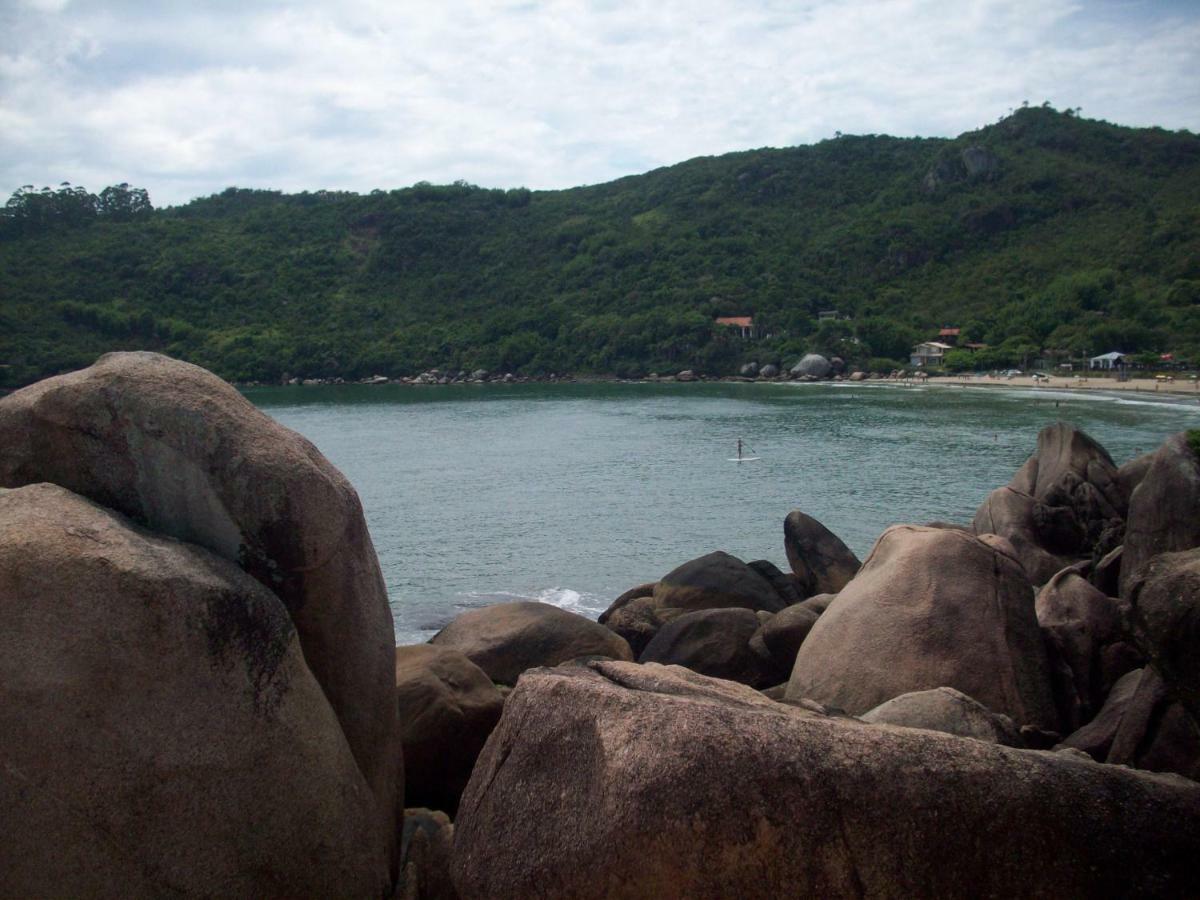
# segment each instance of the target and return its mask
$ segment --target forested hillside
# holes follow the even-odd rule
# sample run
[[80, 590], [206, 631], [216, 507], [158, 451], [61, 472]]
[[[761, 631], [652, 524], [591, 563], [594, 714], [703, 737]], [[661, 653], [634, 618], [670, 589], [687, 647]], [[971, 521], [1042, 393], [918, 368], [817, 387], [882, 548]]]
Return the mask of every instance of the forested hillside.
[[[124, 184], [93, 195], [79, 187], [17, 191], [0, 216], [0, 383], [10, 387], [89, 362], [106, 350], [147, 348], [199, 363], [232, 380], [410, 374], [429, 368], [632, 375], [689, 368], [723, 375], [745, 360], [789, 362], [808, 349], [840, 354], [859, 366], [889, 367], [945, 325], [962, 327], [962, 340], [989, 345], [976, 359], [983, 367], [1023, 363], [1045, 351], [1075, 357], [1114, 350], [1200, 359], [1200, 138], [1190, 133], [1124, 128], [1043, 107], [1021, 109], [1000, 122], [952, 140], [845, 135], [810, 146], [701, 158], [610, 183], [561, 191], [487, 190], [461, 183], [358, 194], [321, 192], [297, 194], [233, 189], [177, 207], [154, 210], [144, 192]], [[713, 324], [723, 315], [751, 315], [772, 336], [750, 343]], [[817, 323], [820, 310], [837, 310], [843, 319]]]

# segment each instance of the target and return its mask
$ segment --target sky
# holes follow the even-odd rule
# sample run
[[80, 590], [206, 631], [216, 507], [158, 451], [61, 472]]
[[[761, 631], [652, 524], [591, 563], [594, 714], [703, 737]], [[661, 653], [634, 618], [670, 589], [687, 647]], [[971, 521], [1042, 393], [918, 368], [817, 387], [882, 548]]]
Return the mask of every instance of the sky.
[[812, 143], [843, 133], [951, 137], [996, 121], [1024, 101], [1081, 109], [1083, 116], [1128, 125], [1200, 131], [1200, 0], [586, 0], [420, 0], [279, 1], [267, 0], [0, 0], [0, 199], [25, 184], [54, 186], [65, 180], [93, 191], [122, 182], [147, 189], [155, 206], [175, 205], [234, 186], [284, 190], [390, 190], [421, 181], [551, 189], [603, 182], [703, 155]]

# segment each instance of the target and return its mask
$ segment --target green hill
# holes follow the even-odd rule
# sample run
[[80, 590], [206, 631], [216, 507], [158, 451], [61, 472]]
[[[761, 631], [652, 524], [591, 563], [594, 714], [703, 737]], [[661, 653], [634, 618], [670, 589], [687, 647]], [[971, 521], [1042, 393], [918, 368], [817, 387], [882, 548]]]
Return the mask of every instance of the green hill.
[[[0, 218], [0, 378], [8, 387], [89, 362], [106, 350], [146, 348], [194, 361], [234, 380], [276, 380], [282, 376], [409, 375], [427, 368], [630, 374], [686, 368], [726, 374], [746, 359], [787, 362], [808, 349], [844, 355], [855, 365], [889, 366], [944, 325], [960, 326], [965, 340], [989, 345], [972, 363], [1003, 365], [1026, 361], [1042, 349], [1076, 357], [1116, 350], [1200, 359], [1200, 138], [1190, 133], [1121, 127], [1043, 108], [1023, 108], [998, 123], [950, 140], [845, 135], [810, 146], [701, 158], [610, 183], [561, 191], [491, 190], [460, 184], [357, 193], [298, 193], [233, 189], [177, 207], [153, 210], [144, 194], [123, 184], [94, 196], [79, 188], [17, 192]], [[713, 324], [719, 315], [753, 315], [772, 337], [745, 343]], [[842, 320], [816, 322], [820, 310], [838, 310]]]

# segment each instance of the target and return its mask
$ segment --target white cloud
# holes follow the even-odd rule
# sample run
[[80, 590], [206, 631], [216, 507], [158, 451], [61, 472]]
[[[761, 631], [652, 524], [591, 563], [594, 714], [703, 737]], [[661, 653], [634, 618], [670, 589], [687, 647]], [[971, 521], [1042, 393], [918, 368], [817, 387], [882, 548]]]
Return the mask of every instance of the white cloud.
[[439, 4], [361, 0], [355, 3], [196, 3], [181, 12], [168, 5], [32, 2], [0, 14], [0, 189], [70, 180], [93, 188], [125, 180], [148, 188], [156, 203], [175, 203], [234, 184], [286, 189], [344, 188], [362, 191], [459, 178], [494, 186], [562, 187], [605, 180], [700, 155], [761, 146], [812, 142], [840, 131], [949, 136], [990, 122], [1025, 100], [1083, 107], [1085, 114], [1124, 123], [1196, 128], [1200, 117], [1200, 89], [1196, 85], [1200, 16], [1146, 12], [1146, 5], [1066, 0], [979, 0], [950, 5], [932, 0], [861, 0], [793, 2], [734, 0], [494, 3], [450, 0]]

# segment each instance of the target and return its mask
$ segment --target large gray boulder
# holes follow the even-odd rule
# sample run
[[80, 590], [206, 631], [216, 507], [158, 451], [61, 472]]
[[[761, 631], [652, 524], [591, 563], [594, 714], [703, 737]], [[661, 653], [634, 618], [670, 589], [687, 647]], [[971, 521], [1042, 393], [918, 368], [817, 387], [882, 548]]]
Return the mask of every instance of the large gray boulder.
[[395, 679], [401, 729], [401, 741], [405, 765], [405, 798], [415, 806], [441, 810], [453, 815], [479, 753], [501, 715], [504, 699], [489, 677], [461, 652], [429, 644], [396, 647]]
[[1035, 616], [1033, 591], [1008, 543], [991, 536], [981, 538], [956, 530], [900, 525], [885, 530], [860, 571], [819, 618], [799, 649], [786, 696], [789, 700], [810, 699], [859, 715], [901, 694], [946, 686], [954, 688], [1019, 724], [1055, 731], [1058, 724], [1043, 641]]
[[469, 611], [458, 616], [430, 640], [432, 645], [461, 652], [495, 682], [512, 686], [526, 669], [539, 666], [553, 666], [583, 656], [602, 656], [622, 660], [633, 660], [632, 652], [627, 642], [613, 631], [584, 617], [549, 604], [535, 601], [516, 601]]
[[783, 670], [790, 675], [795, 659], [800, 647], [821, 614], [805, 604], [796, 604], [786, 608], [775, 615], [761, 627], [761, 635], [765, 646], [772, 657]]
[[93, 896], [380, 896], [389, 889], [389, 837], [379, 830], [375, 802], [323, 690], [310, 672], [289, 613], [278, 598], [234, 564], [200, 547], [155, 535], [57, 485], [41, 484], [0, 492], [0, 816], [0, 893], [6, 897]]
[[1140, 773], [1048, 753], [1017, 750], [942, 734], [821, 716], [766, 699], [751, 689], [672, 667], [595, 662], [586, 668], [529, 671], [508, 699], [505, 714], [479, 760], [455, 822], [453, 877], [461, 897], [773, 897], [1188, 896], [1200, 892], [1200, 787], [1175, 777]]
[[814, 518], [798, 510], [793, 510], [786, 517], [784, 523], [784, 543], [786, 555], [803, 599], [821, 593], [835, 594], [851, 580], [862, 565], [857, 557], [840, 539]]
[[814, 378], [824, 378], [829, 375], [832, 367], [828, 359], [819, 354], [811, 353], [806, 355], [790, 369], [790, 373], [794, 376], [808, 376]]
[[120, 512], [162, 534], [198, 544], [239, 565], [278, 596], [294, 622], [307, 664], [328, 697], [361, 769], [379, 801], [381, 830], [394, 835], [399, 754], [393, 675], [394, 636], [385, 587], [356, 492], [311, 443], [265, 416], [228, 384], [203, 369], [153, 353], [108, 353], [90, 368], [45, 380], [0, 399], [0, 487], [51, 481]]
[[1156, 555], [1187, 550], [1200, 545], [1200, 462], [1188, 436], [1193, 434], [1200, 444], [1200, 431], [1176, 433], [1157, 450], [1149, 467], [1131, 495], [1121, 570], [1121, 592], [1126, 597], [1130, 585], [1143, 565]]
[[888, 701], [860, 716], [861, 720], [870, 724], [885, 724], [936, 731], [1012, 747], [1023, 747], [1024, 743], [1016, 726], [1008, 717], [994, 713], [961, 692], [947, 687], [905, 694]]

